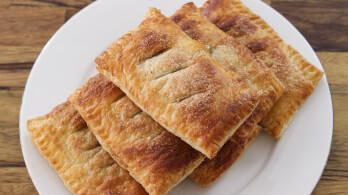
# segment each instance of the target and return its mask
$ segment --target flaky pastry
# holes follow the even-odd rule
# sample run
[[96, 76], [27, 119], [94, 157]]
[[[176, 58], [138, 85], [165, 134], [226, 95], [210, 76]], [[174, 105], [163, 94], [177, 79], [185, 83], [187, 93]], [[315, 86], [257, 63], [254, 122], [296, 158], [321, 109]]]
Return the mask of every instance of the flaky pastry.
[[147, 194], [143, 187], [130, 176], [128, 172], [119, 166], [99, 144], [95, 137], [87, 127], [86, 124], [79, 114], [70, 103], [66, 102], [58, 106], [45, 116], [39, 117], [28, 121], [27, 127], [33, 142], [42, 154], [49, 162], [61, 178], [66, 186], [75, 194], [99, 194], [140, 195]]
[[258, 104], [259, 98], [257, 91], [249, 86], [246, 82], [233, 72], [210, 57], [209, 52], [205, 46], [187, 36], [174, 22], [164, 16], [156, 9], [152, 8], [137, 29], [128, 33], [114, 43], [96, 59], [98, 69], [101, 73], [124, 91], [135, 104], [169, 131], [177, 136], [197, 150], [203, 153], [209, 158], [213, 158], [226, 141], [232, 136], [240, 125], [247, 119]]
[[146, 191], [154, 195], [160, 195], [165, 194], [194, 170], [204, 159], [204, 155], [193, 149], [179, 138], [167, 131], [148, 115], [140, 110], [120, 89], [100, 74], [92, 78], [84, 85], [73, 93], [68, 99], [80, 113], [105, 150], [109, 152], [114, 159], [124, 168], [127, 169], [132, 177], [142, 184]]
[[286, 89], [283, 95], [277, 102], [261, 123], [262, 127], [273, 137], [279, 139], [295, 114], [299, 108], [305, 101], [313, 91], [324, 73], [310, 63], [294, 49], [283, 41], [279, 36], [264, 20], [254, 13], [239, 0], [210, 0], [205, 3], [201, 9], [202, 13], [207, 16], [209, 20], [225, 32], [235, 38], [240, 42], [247, 46], [262, 62], [269, 67], [282, 82]]
[[[207, 46], [213, 58], [234, 72], [247, 82], [253, 87], [257, 89], [260, 96], [260, 102], [252, 114], [236, 132], [230, 140], [219, 152], [213, 160], [206, 159], [202, 165], [191, 174], [191, 177], [198, 183], [204, 186], [208, 185], [219, 177], [223, 173], [229, 169], [231, 165], [235, 162], [246, 148], [244, 142], [250, 143], [257, 135], [260, 129], [257, 125], [261, 120], [270, 110], [273, 105], [283, 93], [284, 87], [271, 70], [261, 62], [257, 60], [255, 55], [245, 46], [237, 41], [235, 39], [218, 28], [207, 19], [193, 3], [187, 3], [170, 18], [177, 23], [181, 28], [185, 32], [192, 38]], [[235, 140], [239, 137], [243, 137], [243, 139]]]

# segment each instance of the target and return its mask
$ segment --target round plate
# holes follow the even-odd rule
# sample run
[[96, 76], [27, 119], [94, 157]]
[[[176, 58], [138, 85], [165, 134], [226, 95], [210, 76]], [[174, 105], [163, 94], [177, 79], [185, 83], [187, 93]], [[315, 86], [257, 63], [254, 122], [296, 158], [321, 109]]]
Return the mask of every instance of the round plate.
[[[37, 190], [41, 194], [54, 194], [61, 195], [70, 193], [58, 176], [34, 146], [29, 136], [26, 126], [27, 120], [47, 113], [58, 104], [64, 102], [71, 93], [96, 73], [94, 59], [113, 42], [129, 31], [135, 28], [141, 21], [150, 6], [159, 8], [166, 16], [170, 16], [186, 2], [185, 0], [166, 1], [160, 0], [148, 0], [144, 1], [130, 0], [100, 0], [91, 4], [77, 14], [60, 28], [45, 46], [38, 58], [29, 76], [24, 93], [20, 116], [20, 137], [23, 155], [29, 173]], [[202, 188], [195, 184], [189, 179], [185, 180], [172, 190], [170, 194], [188, 194], [192, 195], [225, 194], [283, 194], [310, 194], [320, 177], [328, 157], [332, 137], [333, 121], [332, 102], [325, 74], [313, 93], [299, 110], [280, 141], [273, 140], [265, 133], [261, 133], [240, 159], [232, 167], [224, 176], [207, 188]], [[259, 0], [244, 0], [246, 5], [270, 24], [286, 42], [290, 44], [319, 69], [324, 70], [313, 50], [301, 34], [280, 14]], [[194, 1], [198, 7], [204, 4], [203, 0]]]

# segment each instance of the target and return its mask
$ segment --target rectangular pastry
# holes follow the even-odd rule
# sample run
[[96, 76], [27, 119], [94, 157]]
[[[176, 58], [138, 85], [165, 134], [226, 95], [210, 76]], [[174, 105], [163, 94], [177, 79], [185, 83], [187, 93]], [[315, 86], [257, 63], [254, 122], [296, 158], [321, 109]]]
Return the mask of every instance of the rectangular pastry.
[[324, 73], [306, 60], [294, 49], [283, 41], [273, 29], [261, 18], [255, 14], [241, 2], [238, 0], [210, 0], [205, 3], [201, 9], [202, 13], [208, 17], [210, 21], [222, 30], [233, 37], [246, 46], [265, 64], [269, 67], [282, 82], [287, 89], [271, 110], [261, 122], [262, 127], [273, 137], [279, 139], [296, 112], [312, 92]]
[[84, 85], [70, 96], [69, 100], [79, 112], [86, 122], [103, 147], [123, 168], [127, 169], [132, 177], [142, 184], [146, 191], [154, 195], [165, 194], [198, 167], [204, 159], [204, 155], [195, 150], [179, 138], [167, 131], [148, 115], [140, 110], [121, 90], [110, 81], [100, 74], [92, 78]]
[[118, 194], [127, 195], [131, 194], [136, 195], [147, 194], [143, 187], [131, 177], [127, 171], [120, 167], [100, 145], [94, 136], [87, 127], [85, 122], [71, 104], [67, 102], [58, 106], [45, 116], [39, 117], [28, 121], [27, 125], [32, 141], [42, 154], [49, 162], [61, 178], [67, 187], [75, 194]]
[[[218, 28], [207, 19], [193, 3], [187, 3], [170, 18], [177, 23], [181, 28], [185, 32], [193, 39], [198, 41], [208, 47], [212, 57], [219, 62], [238, 75], [252, 86], [257, 89], [260, 95], [260, 100], [258, 105], [251, 115], [236, 132], [230, 140], [219, 152], [213, 160], [206, 159], [200, 168], [196, 169], [191, 176], [196, 182], [204, 186], [208, 185], [215, 180], [222, 174], [229, 169], [232, 164], [241, 155], [245, 148], [245, 144], [240, 142], [246, 142], [250, 143], [256, 136], [260, 129], [257, 125], [261, 120], [270, 110], [273, 105], [283, 93], [284, 87], [271, 70], [256, 58], [254, 54], [246, 47]], [[243, 140], [234, 140], [242, 135]], [[217, 163], [221, 167], [216, 167]]]
[[211, 58], [208, 49], [203, 45], [187, 36], [175, 23], [161, 14], [159, 10], [152, 8], [137, 29], [128, 33], [114, 43], [96, 59], [98, 70], [105, 76], [124, 91], [134, 103], [169, 131], [208, 157], [213, 158], [226, 141], [232, 136], [240, 125], [247, 119], [258, 104], [259, 98], [256, 90], [232, 71]]

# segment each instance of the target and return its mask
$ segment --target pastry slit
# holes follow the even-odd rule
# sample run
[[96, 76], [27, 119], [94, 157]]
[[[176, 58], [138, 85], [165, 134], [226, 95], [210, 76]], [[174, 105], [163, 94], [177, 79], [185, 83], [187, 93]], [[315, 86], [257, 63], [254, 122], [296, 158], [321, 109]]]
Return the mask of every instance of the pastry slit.
[[92, 147], [88, 148], [86, 148], [86, 150], [87, 152], [92, 151], [101, 146], [99, 144]]
[[[91, 149], [84, 151], [86, 153], [91, 153], [92, 155], [91, 154], [91, 159], [90, 159], [86, 162], [90, 162], [94, 157], [95, 159], [95, 156], [99, 153], [103, 152], [103, 150], [101, 146], [99, 145]], [[77, 164], [82, 164], [80, 163], [74, 163]]]
[[98, 153], [103, 152], [102, 147], [99, 145], [97, 146], [85, 151], [85, 152], [89, 152], [92, 151], [92, 153], [91, 158], [88, 162], [94, 158]]
[[[261, 124], [270, 135], [275, 138], [280, 139], [287, 125], [291, 120], [296, 112], [313, 91], [315, 87], [321, 79], [323, 72], [311, 64], [294, 49], [283, 41], [279, 36], [262, 18], [255, 14], [239, 0], [208, 0], [201, 9], [201, 10], [211, 22], [246, 46], [256, 55], [258, 59], [265, 63], [271, 69], [286, 88], [287, 90], [286, 95], [281, 96], [279, 100], [274, 105], [267, 115], [262, 119]], [[289, 106], [291, 110], [287, 109]]]
[[[115, 161], [112, 162], [107, 164], [101, 167], [102, 168], [106, 169], [115, 165], [116, 164], [118, 163]], [[102, 151], [102, 150], [101, 149], [101, 151]]]
[[135, 115], [131, 116], [131, 118], [135, 119], [134, 118], [139, 115], [144, 111], [140, 110], [137, 112], [133, 114]]
[[[81, 115], [85, 118], [88, 125], [96, 136], [99, 142], [105, 150], [109, 152], [114, 159], [119, 165], [128, 170], [131, 176], [136, 180], [143, 185], [146, 190], [151, 194], [165, 194], [173, 187], [193, 171], [203, 161], [204, 156], [177, 137], [167, 131], [133, 103], [127, 96], [117, 101], [117, 105], [110, 100], [123, 92], [100, 74], [91, 79], [82, 87], [69, 97], [69, 101], [76, 107]], [[89, 99], [81, 104], [80, 100]]]
[[126, 96], [126, 95], [122, 93], [121, 95], [120, 93], [119, 97], [118, 95], [111, 105], [117, 104], [118, 100], [119, 101]]
[[187, 67], [181, 67], [175, 68], [171, 70], [167, 71], [160, 75], [155, 78], [155, 80], [157, 80], [167, 76], [171, 75], [180, 71], [180, 72], [188, 68], [190, 66], [185, 66]]
[[180, 103], [190, 98], [192, 98], [197, 95], [202, 94], [208, 91], [201, 91], [203, 92], [198, 92], [191, 94], [187, 94], [187, 96], [185, 96], [181, 97], [176, 100], [170, 103]]
[[[161, 14], [159, 10], [151, 8], [143, 22], [133, 31], [118, 40], [96, 59], [98, 71], [122, 89], [132, 101], [163, 126], [190, 145], [210, 158], [214, 157], [221, 147], [256, 107], [260, 98], [257, 90], [246, 82], [242, 82], [240, 76], [227, 69], [221, 64], [210, 56], [207, 47], [189, 37], [172, 21]], [[175, 104], [168, 110], [168, 105], [174, 100], [193, 92], [207, 90], [213, 92], [198, 98], [193, 98], [190, 104]], [[165, 53], [141, 64], [137, 63], [145, 55], [149, 56], [163, 48], [171, 48]], [[153, 78], [160, 74], [176, 67], [181, 67], [173, 71], [154, 80]], [[174, 116], [171, 111], [177, 109]], [[144, 37], [145, 41], [137, 39]], [[232, 90], [232, 93], [225, 93]]]
[[147, 63], [145, 62], [154, 58], [158, 57], [171, 49], [172, 48], [167, 47], [167, 48], [162, 49], [154, 53], [148, 57], [143, 58], [145, 59], [140, 60], [139, 64]]
[[140, 184], [133, 179], [126, 170], [120, 167], [102, 147], [98, 143], [95, 136], [90, 131], [81, 117], [75, 109], [67, 102], [56, 107], [49, 113], [44, 116], [29, 120], [27, 124], [30, 135], [34, 144], [55, 170], [61, 178], [66, 186], [75, 194], [111, 194], [109, 193], [122, 195], [131, 194], [139, 194], [143, 195], [147, 194]]
[[[81, 128], [77, 129], [71, 133], [73, 135], [85, 130], [86, 130], [86, 127], [79, 127]], [[84, 136], [86, 134], [85, 132]]]
[[257, 60], [254, 54], [246, 47], [211, 23], [200, 11], [193, 3], [187, 3], [171, 17], [189, 36], [203, 44], [207, 45], [211, 56], [217, 61], [224, 65], [227, 71], [240, 75], [242, 80], [259, 91], [261, 97], [259, 104], [253, 113], [233, 135], [226, 144], [219, 152], [213, 160], [206, 159], [203, 164], [192, 173], [191, 177], [195, 181], [204, 186], [208, 185], [215, 180], [231, 166], [242, 154], [245, 148], [243, 144], [248, 142], [254, 138], [259, 133], [260, 129], [257, 124], [266, 114], [277, 100], [283, 93], [284, 87], [272, 72], [264, 64]]

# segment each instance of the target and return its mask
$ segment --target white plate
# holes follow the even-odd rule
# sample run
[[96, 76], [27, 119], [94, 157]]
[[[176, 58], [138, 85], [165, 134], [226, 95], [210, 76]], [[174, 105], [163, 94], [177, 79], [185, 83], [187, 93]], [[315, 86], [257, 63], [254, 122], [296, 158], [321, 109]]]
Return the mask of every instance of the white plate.
[[[169, 1], [157, 0], [138, 1], [134, 0], [100, 0], [88, 6], [76, 15], [60, 28], [46, 45], [39, 56], [29, 76], [24, 93], [20, 116], [20, 137], [23, 154], [29, 174], [40, 194], [59, 195], [70, 193], [55, 172], [39, 153], [30, 140], [26, 125], [26, 120], [45, 114], [58, 104], [64, 102], [71, 93], [96, 73], [94, 59], [114, 41], [130, 30], [134, 29], [140, 22], [150, 6], [159, 8], [166, 16], [170, 16], [188, 0], [173, 0]], [[282, 139], [278, 142], [269, 138], [266, 134], [262, 133], [243, 155], [224, 176], [208, 188], [201, 188], [188, 178], [172, 190], [171, 195], [178, 194], [202, 195], [215, 194], [273, 194], [277, 195], [310, 194], [320, 177], [328, 157], [332, 135], [333, 123], [332, 102], [326, 76], [324, 75], [314, 92], [301, 108], [286, 131]], [[323, 69], [317, 57], [308, 43], [300, 33], [280, 14], [259, 0], [245, 0], [245, 4], [267, 21], [280, 35], [284, 40], [298, 50], [303, 56], [320, 69]], [[205, 2], [202, 0], [194, 1], [198, 7]]]

